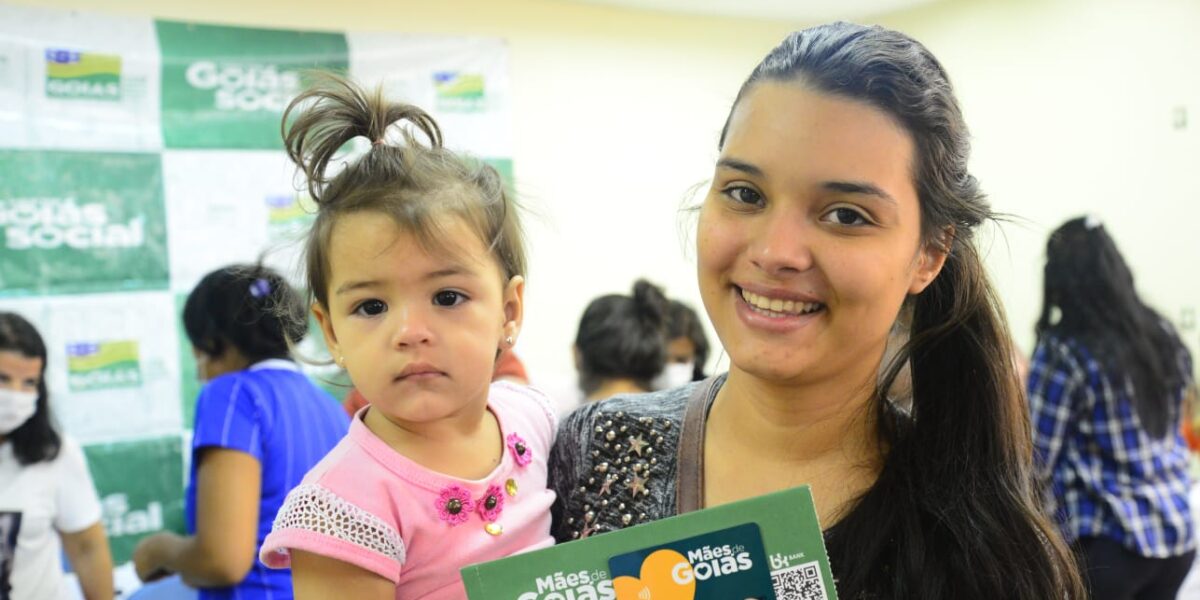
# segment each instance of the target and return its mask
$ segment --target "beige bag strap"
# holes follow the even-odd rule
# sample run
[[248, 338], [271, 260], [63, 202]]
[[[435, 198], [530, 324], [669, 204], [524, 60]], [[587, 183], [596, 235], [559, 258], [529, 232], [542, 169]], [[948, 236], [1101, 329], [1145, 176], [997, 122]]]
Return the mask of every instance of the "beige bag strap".
[[676, 514], [682, 514], [703, 508], [704, 490], [704, 439], [707, 416], [718, 389], [718, 377], [710, 377], [694, 389], [685, 411], [678, 449], [676, 489]]

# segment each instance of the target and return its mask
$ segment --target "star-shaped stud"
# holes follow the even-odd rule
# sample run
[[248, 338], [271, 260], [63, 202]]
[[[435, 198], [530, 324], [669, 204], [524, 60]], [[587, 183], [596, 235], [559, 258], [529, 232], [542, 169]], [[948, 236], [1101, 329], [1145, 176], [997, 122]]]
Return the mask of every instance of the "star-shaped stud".
[[629, 438], [629, 447], [631, 451], [636, 452], [639, 457], [641, 457], [644, 450], [648, 444], [639, 433], [639, 435]]
[[635, 474], [632, 478], [631, 482], [629, 486], [633, 497], [636, 498], [638, 495], [646, 492], [646, 486], [647, 480], [639, 474]]
[[596, 528], [594, 524], [588, 524], [580, 531], [578, 539], [584, 539], [588, 537], [595, 532]]
[[611, 476], [606, 477], [599, 490], [598, 495], [603, 496], [611, 492], [611, 486], [615, 478]]

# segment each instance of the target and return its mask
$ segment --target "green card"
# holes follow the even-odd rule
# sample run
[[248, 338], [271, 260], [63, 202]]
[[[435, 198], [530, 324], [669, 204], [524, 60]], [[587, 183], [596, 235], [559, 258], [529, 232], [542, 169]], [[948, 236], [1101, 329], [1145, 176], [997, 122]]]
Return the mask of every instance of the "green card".
[[[461, 572], [470, 600], [680, 600], [768, 598], [779, 600], [837, 600], [821, 530], [808, 485], [793, 489], [623, 529], [540, 550], [463, 568]], [[665, 553], [658, 556], [675, 559], [651, 564], [652, 571], [665, 572], [667, 581], [694, 579], [693, 587], [676, 585], [673, 589], [623, 584], [619, 577], [636, 571], [640, 580], [648, 580], [645, 562], [663, 548], [682, 556], [685, 564]], [[736, 596], [718, 592], [716, 582], [727, 576], [736, 577], [745, 570], [750, 587], [736, 589]], [[761, 577], [768, 571], [773, 595], [764, 595]], [[765, 556], [764, 570], [757, 569]]]

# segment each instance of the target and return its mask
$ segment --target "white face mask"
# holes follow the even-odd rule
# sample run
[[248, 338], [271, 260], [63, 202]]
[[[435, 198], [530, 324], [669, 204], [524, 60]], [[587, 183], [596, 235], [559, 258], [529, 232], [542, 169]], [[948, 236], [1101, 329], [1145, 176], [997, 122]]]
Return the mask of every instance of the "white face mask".
[[668, 363], [663, 370], [651, 383], [652, 389], [657, 390], [671, 389], [685, 385], [691, 382], [693, 377], [694, 368], [692, 363]]
[[0, 435], [7, 435], [19, 427], [35, 414], [38, 396], [37, 392], [25, 392], [8, 389], [0, 389]]

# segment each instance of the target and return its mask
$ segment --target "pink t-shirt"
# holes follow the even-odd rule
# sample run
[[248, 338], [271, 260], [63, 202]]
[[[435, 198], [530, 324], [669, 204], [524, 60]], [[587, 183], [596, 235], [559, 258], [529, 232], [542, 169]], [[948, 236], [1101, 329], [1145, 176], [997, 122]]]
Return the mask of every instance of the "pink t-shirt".
[[366, 407], [354, 417], [349, 433], [304, 479], [287, 497], [262, 548], [260, 558], [269, 567], [284, 568], [290, 565], [289, 549], [297, 549], [347, 562], [396, 582], [396, 599], [457, 599], [466, 597], [459, 571], [461, 567], [552, 545], [549, 509], [556, 495], [547, 488], [547, 459], [557, 425], [549, 399], [535, 389], [499, 381], [490, 387], [489, 408], [498, 419], [505, 445], [500, 464], [484, 480], [463, 480], [428, 470], [393, 450], [361, 422]]

